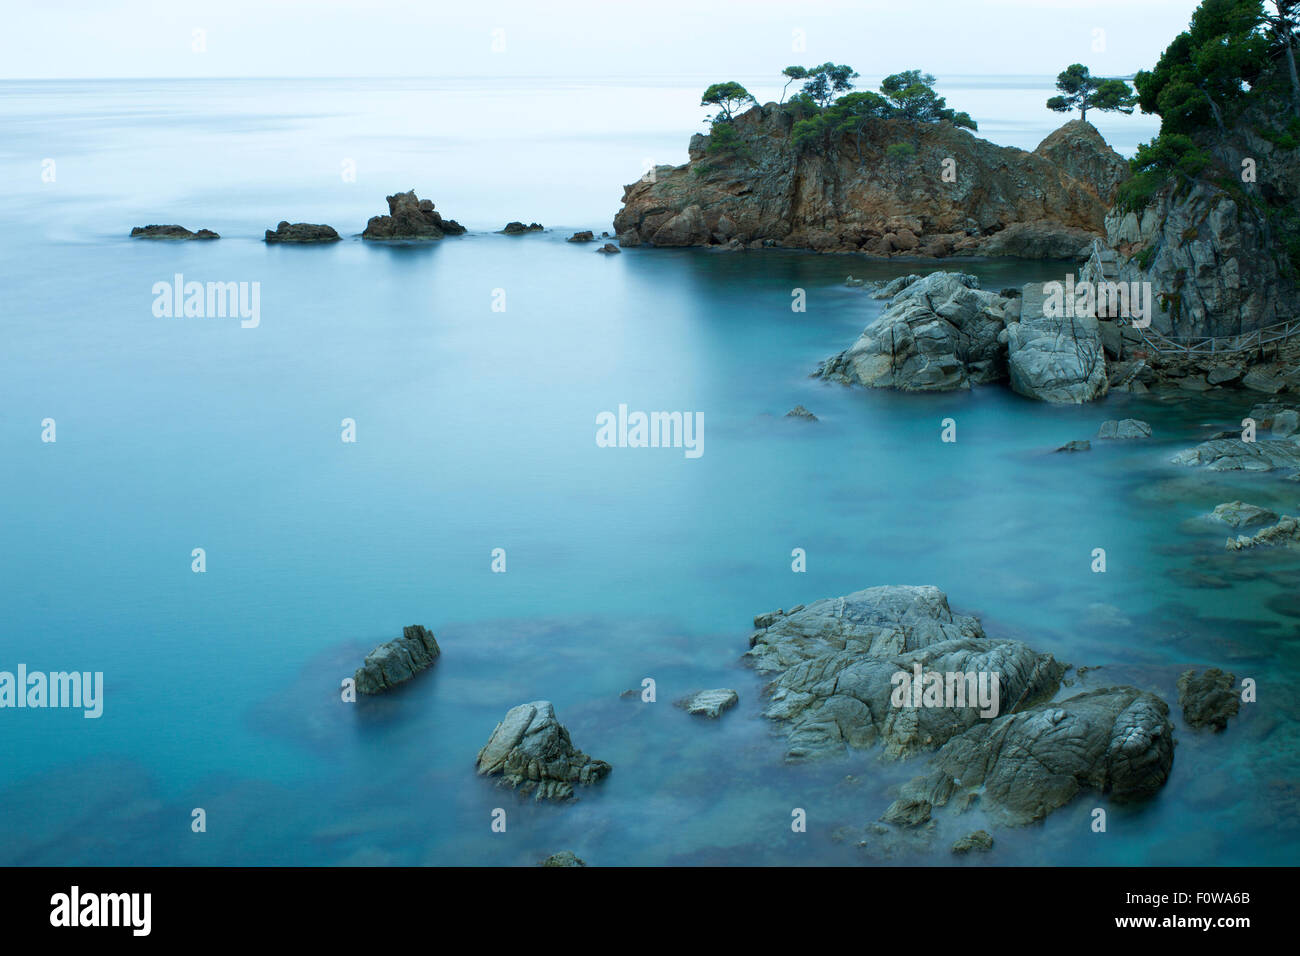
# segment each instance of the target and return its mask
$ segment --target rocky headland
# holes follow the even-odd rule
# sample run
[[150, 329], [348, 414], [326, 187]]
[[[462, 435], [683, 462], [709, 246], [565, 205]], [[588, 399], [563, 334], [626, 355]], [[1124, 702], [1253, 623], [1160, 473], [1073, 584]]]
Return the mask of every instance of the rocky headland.
[[[1106, 211], [1116, 183], [1127, 176], [1127, 166], [1090, 124], [1075, 120], [1053, 133], [1033, 152], [995, 145], [951, 123], [885, 117], [868, 122], [858, 133], [845, 132], [816, 150], [797, 146], [793, 134], [798, 114], [787, 105], [771, 103], [742, 112], [726, 125], [737, 146], [724, 150], [714, 149], [717, 132], [692, 136], [686, 165], [656, 167], [653, 174], [625, 187], [623, 205], [613, 221], [621, 245], [764, 247], [773, 246], [888, 256], [1006, 255], [1036, 258], [1079, 257], [1094, 237], [1103, 234]], [[952, 181], [945, 181], [944, 168], [952, 169]]]

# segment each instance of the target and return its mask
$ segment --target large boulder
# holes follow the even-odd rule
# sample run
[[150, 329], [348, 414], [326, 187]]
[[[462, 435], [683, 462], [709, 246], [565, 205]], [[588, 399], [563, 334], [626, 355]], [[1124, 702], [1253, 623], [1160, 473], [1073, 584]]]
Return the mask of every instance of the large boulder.
[[[1008, 365], [1011, 388], [1024, 396], [1055, 404], [1082, 404], [1103, 397], [1109, 389], [1106, 360], [1098, 320], [1090, 316], [1049, 316], [1026, 306], [1019, 321], [1007, 327]], [[1024, 295], [1027, 302], [1041, 299], [1041, 288], [1031, 284], [1025, 287]]]
[[975, 276], [937, 271], [924, 278], [902, 285], [881, 317], [871, 324], [849, 349], [825, 361], [817, 374], [834, 380], [871, 387], [890, 387], [910, 391], [946, 391], [1000, 380], [1006, 378], [1005, 349], [998, 337], [1006, 327], [1008, 300], [996, 294], [980, 290]]
[[[1018, 641], [988, 638], [976, 618], [953, 614], [942, 591], [932, 587], [875, 588], [757, 616], [747, 657], [759, 671], [774, 674], [766, 716], [781, 721], [789, 737], [788, 759], [820, 757], [879, 743], [887, 757], [906, 758], [925, 751], [937, 751], [931, 772], [910, 782], [881, 819], [907, 828], [926, 824], [932, 809], [959, 795], [964, 806], [980, 795], [992, 817], [1014, 824], [1039, 819], [1087, 787], [1120, 799], [1134, 799], [1154, 793], [1169, 775], [1174, 741], [1166, 703], [1132, 687], [1111, 687], [1055, 702], [1066, 666]], [[994, 706], [953, 693], [965, 675], [999, 675]], [[910, 686], [903, 675], [927, 674], [921, 706], [898, 689]], [[942, 678], [942, 696], [928, 674]]]
[[931, 773], [914, 779], [901, 789], [900, 801], [942, 806], [955, 799], [978, 794], [983, 809], [993, 819], [1011, 826], [1035, 822], [1072, 800], [1080, 791], [1091, 790], [1123, 803], [1152, 797], [1169, 778], [1175, 744], [1168, 704], [1148, 692], [1129, 687], [1100, 688], [991, 721], [981, 721], [948, 742], [937, 752]]
[[590, 757], [573, 746], [568, 730], [557, 721], [551, 701], [539, 700], [512, 708], [496, 727], [477, 757], [477, 772], [482, 775], [500, 775], [502, 785], [533, 794], [535, 799], [568, 799], [574, 795], [574, 784], [591, 785], [606, 776], [612, 767], [607, 763]]
[[433, 634], [422, 625], [404, 627], [402, 637], [378, 646], [367, 655], [361, 667], [355, 672], [354, 679], [357, 691], [364, 694], [379, 694], [409, 680], [417, 674], [432, 665], [440, 654], [440, 649]]
[[377, 240], [418, 239], [427, 240], [441, 239], [448, 235], [460, 235], [466, 232], [465, 228], [453, 220], [444, 219], [436, 210], [432, 201], [419, 199], [413, 190], [385, 197], [390, 211], [388, 215], [372, 217], [362, 234], [362, 239]]
[[1235, 528], [1240, 528], [1276, 522], [1279, 517], [1276, 512], [1238, 500], [1217, 505], [1209, 515], [1210, 520], [1221, 522]]

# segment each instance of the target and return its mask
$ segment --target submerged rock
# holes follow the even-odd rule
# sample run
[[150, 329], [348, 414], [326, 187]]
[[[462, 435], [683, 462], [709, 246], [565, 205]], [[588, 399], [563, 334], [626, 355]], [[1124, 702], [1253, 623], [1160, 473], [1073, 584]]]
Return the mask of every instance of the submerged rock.
[[1239, 712], [1240, 702], [1235, 686], [1236, 676], [1216, 668], [1210, 668], [1202, 672], [1189, 670], [1180, 675], [1177, 682], [1179, 705], [1188, 724], [1194, 728], [1211, 727], [1217, 732], [1226, 729], [1227, 721]]
[[558, 722], [551, 702], [539, 700], [512, 708], [497, 726], [477, 757], [478, 774], [502, 776], [501, 784], [534, 795], [534, 799], [566, 799], [573, 796], [574, 784], [592, 785], [612, 770], [608, 763], [590, 757], [573, 746], [568, 731]]
[[454, 220], [444, 219], [436, 210], [432, 201], [419, 199], [413, 190], [385, 197], [390, 211], [388, 215], [371, 217], [362, 235], [362, 239], [377, 240], [420, 239], [425, 240], [437, 240], [449, 235], [462, 235], [467, 230]]
[[1066, 443], [1055, 451], [1060, 452], [1066, 452], [1070, 453], [1087, 451], [1091, 449], [1091, 444], [1089, 440], [1073, 440]]
[[1238, 500], [1217, 505], [1208, 517], [1213, 520], [1219, 521], [1235, 528], [1245, 527], [1277, 521], [1279, 516], [1276, 512]]
[[290, 223], [286, 221], [280, 221], [275, 231], [265, 230], [265, 243], [286, 242], [315, 243], [337, 241], [341, 238], [335, 229], [329, 225], [304, 223]]
[[519, 221], [511, 221], [500, 231], [504, 234], [511, 235], [523, 234], [528, 232], [543, 231], [544, 227], [541, 224], [534, 222], [527, 225]]
[[1269, 440], [1246, 442], [1236, 439], [1213, 439], [1176, 455], [1171, 459], [1172, 463], [1191, 466], [1201, 466], [1211, 471], [1238, 471], [1265, 472], [1280, 468], [1292, 471], [1300, 468], [1300, 447], [1291, 441], [1279, 440]]
[[734, 706], [738, 701], [738, 695], [735, 690], [722, 688], [700, 691], [676, 702], [676, 705], [691, 714], [704, 716], [710, 718], [717, 718], [724, 711]]
[[796, 406], [786, 413], [785, 418], [792, 418], [801, 419], [814, 422], [819, 421], [817, 416], [800, 404]]
[[994, 841], [991, 835], [984, 830], [976, 830], [954, 842], [950, 851], [956, 854], [964, 854], [973, 850], [981, 852], [986, 852], [992, 849]]
[[1148, 423], [1135, 419], [1107, 420], [1100, 427], [1097, 437], [1103, 439], [1138, 439], [1151, 437], [1152, 433], [1151, 427]]
[[904, 282], [881, 317], [872, 323], [849, 349], [825, 361], [816, 375], [845, 383], [917, 391], [945, 391], [996, 381], [1006, 377], [1006, 349], [998, 337], [1006, 327], [1008, 299], [978, 289], [975, 276], [936, 271], [923, 279]]
[[134, 227], [131, 231], [130, 236], [136, 238], [166, 240], [209, 240], [221, 238], [216, 232], [208, 229], [203, 229], [193, 232], [179, 225], [173, 224], [166, 225], [151, 225]]
[[367, 655], [361, 667], [356, 671], [354, 679], [358, 692], [365, 694], [380, 694], [410, 679], [433, 663], [440, 654], [440, 649], [432, 633], [423, 626], [416, 625], [404, 627], [402, 637], [378, 646]]
[[551, 855], [537, 864], [542, 867], [584, 867], [588, 865], [572, 851], [564, 850]]
[[1253, 536], [1239, 536], [1235, 539], [1229, 539], [1225, 546], [1228, 551], [1238, 551], [1270, 546], [1300, 547], [1300, 522], [1296, 517], [1283, 515], [1276, 523], [1259, 531]]

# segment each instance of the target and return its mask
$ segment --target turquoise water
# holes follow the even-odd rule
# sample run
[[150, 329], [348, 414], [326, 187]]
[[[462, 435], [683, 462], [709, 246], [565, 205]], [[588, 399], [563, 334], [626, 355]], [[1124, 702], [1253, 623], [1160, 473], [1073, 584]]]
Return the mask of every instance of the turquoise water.
[[[1155, 801], [1135, 809], [1086, 795], [1039, 826], [997, 832], [991, 863], [1251, 864], [1295, 862], [1297, 843], [1297, 558], [1283, 553], [1223, 554], [1224, 533], [1195, 517], [1234, 497], [1294, 513], [1298, 485], [1261, 476], [1208, 476], [1167, 464], [1172, 453], [1242, 416], [1251, 399], [1162, 402], [1117, 395], [1094, 407], [1055, 409], [995, 387], [942, 396], [857, 391], [807, 378], [820, 359], [847, 346], [883, 306], [842, 280], [902, 275], [917, 264], [786, 252], [735, 255], [633, 248], [610, 258], [562, 240], [574, 228], [607, 228], [619, 189], [572, 172], [547, 193], [504, 179], [505, 201], [489, 179], [530, 150], [438, 153], [430, 164], [458, 162], [466, 182], [426, 175], [417, 132], [382, 151], [389, 180], [324, 186], [299, 172], [313, 155], [335, 176], [333, 138], [350, 114], [321, 91], [160, 91], [127, 86], [6, 92], [0, 102], [15, 131], [0, 164], [35, 179], [4, 200], [0, 277], [8, 302], [0, 374], [1, 669], [104, 671], [104, 717], [54, 710], [0, 711], [0, 861], [9, 864], [524, 864], [566, 847], [594, 864], [951, 862], [950, 839], [981, 824], [978, 815], [942, 816], [933, 845], [878, 859], [844, 834], [875, 819], [921, 763], [890, 764], [869, 750], [812, 766], [785, 766], [779, 729], [760, 717], [762, 681], [740, 663], [754, 614], [881, 583], [936, 584], [992, 634], [1015, 636], [1074, 664], [1102, 665], [1082, 686], [1133, 682], [1173, 701], [1180, 671], [1214, 664], [1257, 679], [1261, 697], [1217, 736], [1179, 727], [1173, 778]], [[510, 706], [549, 698], [579, 747], [615, 766], [610, 777], [569, 806], [534, 806], [474, 775], [474, 755]], [[477, 232], [433, 245], [266, 247], [259, 232], [282, 218], [329, 222], [351, 237], [392, 190], [412, 186]], [[336, 690], [370, 648], [415, 622], [430, 626], [444, 650], [436, 668], [396, 694], [351, 707]], [[152, 286], [181, 272], [190, 280], [260, 282], [262, 320], [154, 318]], [[619, 408], [703, 412], [705, 450], [596, 448], [595, 415]], [[992, 289], [1062, 275], [1067, 263], [953, 262]], [[1090, 437], [1105, 417], [1150, 421], [1152, 442], [1098, 443], [1085, 455], [1052, 455], [1065, 440]], [[174, 221], [218, 229], [218, 243], [145, 243], [124, 238], [131, 225]], [[686, 691], [734, 686], [742, 704], [714, 724], [671, 707]], [[517, 238], [489, 233], [510, 218], [542, 219], [553, 231]], [[658, 704], [618, 696], [654, 677]], [[1089, 832], [1092, 806], [1111, 811], [1108, 834]], [[813, 426], [781, 417], [797, 403], [820, 416]], [[58, 159], [57, 182], [39, 182], [39, 157]], [[161, 144], [189, 117], [197, 138]], [[790, 832], [793, 807], [808, 810], [808, 833]], [[1094, 547], [1107, 549], [1108, 573], [1089, 571]], [[207, 833], [190, 832], [192, 808], [207, 810]], [[491, 573], [492, 549], [507, 549], [507, 573]], [[494, 807], [508, 810], [507, 833], [490, 831]], [[940, 442], [940, 422], [957, 420], [958, 442]], [[44, 418], [57, 420], [57, 443], [40, 442]], [[794, 547], [807, 551], [807, 573], [790, 571]], [[794, 288], [807, 290], [807, 313], [790, 311]], [[355, 419], [358, 442], [340, 441], [342, 419]], [[206, 549], [207, 573], [190, 572], [195, 547]]]

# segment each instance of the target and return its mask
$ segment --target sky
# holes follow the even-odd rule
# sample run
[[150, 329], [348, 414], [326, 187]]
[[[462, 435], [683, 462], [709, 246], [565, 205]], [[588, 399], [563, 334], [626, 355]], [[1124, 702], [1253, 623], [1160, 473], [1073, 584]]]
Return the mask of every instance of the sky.
[[0, 78], [479, 76], [593, 77], [704, 76], [729, 79], [777, 73], [791, 63], [848, 62], [865, 76], [918, 68], [940, 75], [1002, 74], [1053, 75], [1074, 61], [1087, 64], [1095, 75], [1122, 76], [1152, 66], [1169, 41], [1186, 26], [1198, 0], [800, 0], [550, 0], [544, 3], [479, 0], [17, 0], [7, 3], [0, 38]]

